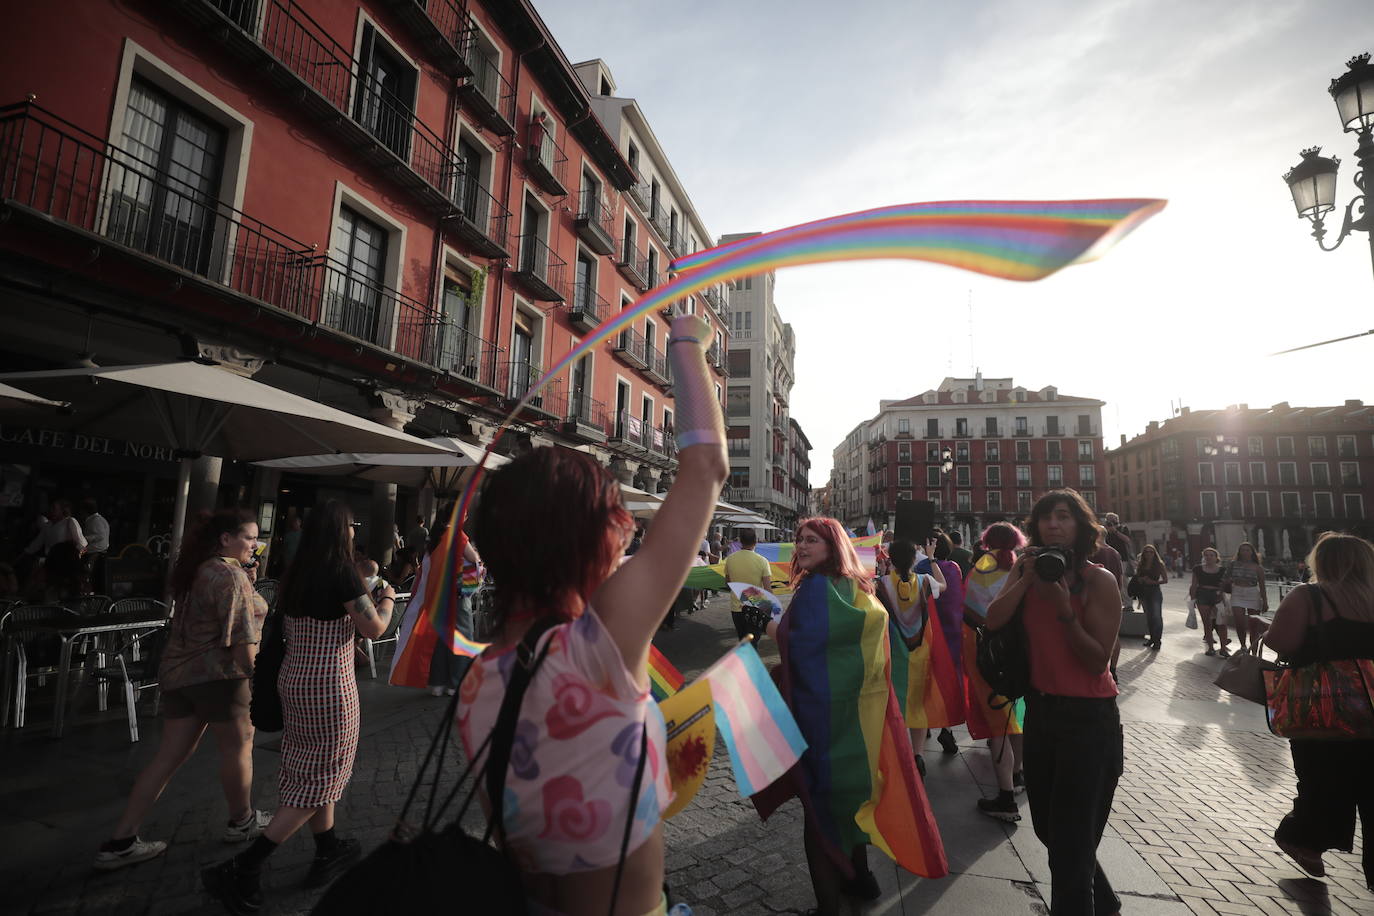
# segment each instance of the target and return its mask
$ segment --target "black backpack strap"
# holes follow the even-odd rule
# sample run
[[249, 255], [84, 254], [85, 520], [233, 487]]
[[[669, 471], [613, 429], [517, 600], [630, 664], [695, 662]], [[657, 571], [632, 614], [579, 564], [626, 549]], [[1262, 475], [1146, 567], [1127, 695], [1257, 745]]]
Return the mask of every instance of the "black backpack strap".
[[544, 618], [531, 626], [515, 650], [516, 654], [498, 716], [489, 738], [490, 745], [485, 774], [486, 791], [491, 813], [486, 836], [495, 835], [504, 842], [503, 798], [506, 778], [523, 696], [552, 644], [551, 638], [541, 650], [537, 650], [538, 639], [559, 622], [552, 618]]
[[615, 877], [609, 911], [610, 916], [614, 916], [616, 908], [621, 880], [624, 869], [641, 787], [647, 755], [647, 724], [642, 724], [640, 751], [633, 782]]

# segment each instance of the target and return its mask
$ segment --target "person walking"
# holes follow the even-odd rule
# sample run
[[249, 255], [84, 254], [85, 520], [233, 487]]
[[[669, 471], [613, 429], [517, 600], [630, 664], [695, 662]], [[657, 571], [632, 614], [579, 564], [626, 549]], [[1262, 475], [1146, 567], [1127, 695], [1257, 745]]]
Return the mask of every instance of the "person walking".
[[1123, 611], [1131, 612], [1134, 604], [1127, 591], [1127, 584], [1133, 575], [1136, 559], [1134, 549], [1129, 537], [1124, 534], [1120, 525], [1119, 515], [1110, 511], [1103, 516], [1102, 525], [1105, 532], [1104, 541], [1118, 553], [1121, 563], [1121, 575], [1119, 579], [1119, 590]]
[[1240, 652], [1249, 651], [1257, 656], [1260, 650], [1257, 638], [1258, 620], [1252, 628], [1251, 614], [1267, 613], [1269, 608], [1264, 569], [1259, 555], [1250, 542], [1242, 542], [1237, 548], [1235, 557], [1227, 571], [1225, 584], [1229, 586], [1231, 598], [1231, 621], [1234, 626]]
[[[1116, 700], [1118, 689], [1107, 668], [1122, 612], [1113, 575], [1086, 560], [1095, 552], [1100, 534], [1093, 511], [1075, 490], [1054, 490], [1034, 503], [1028, 525], [1032, 549], [1016, 561], [1001, 591], [988, 607], [987, 626], [994, 631], [1006, 626], [1019, 609], [1028, 648], [1031, 688], [1026, 697], [1024, 736], [1026, 790], [1034, 831], [1047, 848], [1051, 878], [1051, 916], [1102, 916], [1120, 912], [1121, 903], [1096, 857], [1123, 765], [1123, 738]], [[1062, 576], [1055, 577], [1051, 564], [1037, 564], [1040, 551], [1049, 546], [1068, 559]]]
[[416, 515], [415, 523], [409, 530], [406, 536], [405, 545], [414, 555], [417, 559], [429, 553], [430, 535], [430, 530], [425, 524], [423, 516]]
[[372, 602], [354, 564], [353, 521], [348, 505], [332, 499], [309, 515], [295, 562], [283, 580], [279, 606], [284, 616], [285, 654], [278, 680], [284, 722], [279, 777], [279, 807], [260, 837], [241, 854], [200, 872], [205, 889], [234, 913], [253, 912], [262, 906], [261, 867], [277, 847], [308, 822], [315, 841], [315, 856], [304, 883], [311, 888], [326, 884], [361, 857], [358, 840], [339, 838], [335, 832], [335, 807], [351, 778], [359, 735], [359, 706], [352, 652], [356, 635], [377, 639], [385, 630], [394, 608], [395, 589], [388, 585], [381, 588], [379, 603]]
[[1162, 586], [1168, 579], [1168, 573], [1156, 547], [1152, 544], [1145, 544], [1141, 551], [1136, 566], [1134, 577], [1136, 581], [1137, 593], [1146, 617], [1147, 629], [1145, 647], [1157, 652], [1161, 647], [1163, 625], [1162, 612]]
[[[892, 681], [908, 729], [918, 772], [924, 778], [926, 767], [922, 752], [931, 726], [942, 727], [945, 706], [943, 693], [954, 689], [952, 684], [933, 684], [931, 658], [936, 639], [931, 638], [929, 607], [931, 600], [937, 598], [945, 586], [942, 569], [938, 564], [931, 565], [929, 574], [913, 572], [918, 549], [908, 540], [894, 540], [889, 545], [890, 571], [878, 579], [876, 595], [887, 611], [894, 630], [892, 642]], [[934, 552], [935, 546], [933, 538], [925, 546], [927, 551]], [[952, 670], [952, 662], [940, 665], [942, 670]], [[940, 650], [948, 655], [948, 647], [940, 640]]]
[[[740, 549], [725, 558], [724, 570], [726, 582], [740, 582], [760, 587], [772, 593], [772, 568], [770, 562], [756, 552], [757, 532], [750, 528], [744, 528], [739, 533]], [[738, 639], [743, 639], [751, 630], [741, 609], [739, 597], [731, 589], [731, 615]]]
[[[1326, 532], [1318, 539], [1306, 561], [1313, 574], [1308, 584], [1290, 591], [1280, 604], [1265, 638], [1266, 644], [1295, 666], [1338, 660], [1374, 660], [1374, 545], [1353, 535]], [[1357, 812], [1360, 820], [1363, 847], [1362, 866], [1366, 886], [1374, 891], [1374, 740], [1339, 740], [1291, 739], [1290, 750], [1297, 779], [1297, 797], [1273, 835], [1278, 847], [1312, 877], [1325, 876], [1322, 854], [1330, 849], [1352, 851]]]
[[[952, 559], [953, 543], [949, 535], [937, 531], [933, 553], [916, 566], [918, 572], [929, 573], [937, 564], [942, 574], [944, 587], [935, 599], [937, 614], [949, 654], [953, 664], [955, 677], [962, 683], [963, 675], [963, 608], [965, 592], [960, 566]], [[961, 689], [950, 700], [946, 710], [946, 725], [939, 730], [937, 741], [946, 755], [958, 753], [958, 745], [949, 726], [961, 724], [965, 721], [964, 697]]]
[[[534, 449], [489, 474], [472, 525], [473, 537], [496, 583], [493, 642], [475, 661], [462, 685], [456, 725], [469, 760], [492, 732], [505, 694], [506, 676], [520, 645], [534, 633], [533, 658], [543, 657], [527, 686], [503, 798], [486, 801], [504, 808], [503, 845], [523, 872], [522, 883], [534, 913], [604, 916], [613, 897], [618, 916], [664, 915], [664, 831], [659, 814], [672, 800], [663, 717], [649, 690], [648, 657], [652, 638], [697, 552], [728, 470], [723, 419], [704, 352], [712, 340], [704, 318], [691, 314], [674, 319], [668, 344], [677, 406], [678, 467], [673, 484], [632, 562], [620, 563], [635, 522], [622, 503], [620, 487], [608, 470], [586, 454], [561, 448]], [[648, 751], [640, 791], [630, 797], [642, 746]]]
[[[1195, 601], [1199, 615], [1202, 619], [1204, 641], [1206, 648], [1205, 655], [1212, 656], [1219, 654], [1222, 659], [1230, 656], [1229, 644], [1222, 589], [1225, 572], [1221, 564], [1219, 552], [1214, 547], [1207, 547], [1202, 552], [1202, 562], [1193, 568], [1188, 596]], [[1214, 632], [1220, 641], [1219, 653], [1214, 643]]]
[[153, 858], [167, 850], [166, 841], [141, 839], [138, 834], [142, 822], [181, 765], [191, 757], [207, 729], [214, 735], [220, 759], [219, 777], [230, 815], [222, 837], [225, 842], [239, 842], [256, 837], [271, 818], [251, 805], [253, 727], [249, 719], [250, 681], [267, 604], [253, 589], [255, 571], [243, 569], [251, 560], [259, 532], [254, 515], [244, 510], [223, 510], [200, 520], [186, 535], [169, 579], [175, 606], [158, 672], [163, 727], [156, 755], [137, 777], [124, 810], [111, 835], [98, 852], [93, 867], [109, 871]]
[[93, 592], [103, 592], [104, 560], [110, 548], [110, 524], [99, 512], [96, 500], [88, 497], [82, 501], [82, 531], [87, 543], [85, 552], [82, 557], [84, 574]]
[[962, 579], [967, 580], [974, 561], [974, 553], [963, 546], [963, 536], [960, 531], [956, 530], [948, 533], [952, 546], [949, 558], [959, 566]]

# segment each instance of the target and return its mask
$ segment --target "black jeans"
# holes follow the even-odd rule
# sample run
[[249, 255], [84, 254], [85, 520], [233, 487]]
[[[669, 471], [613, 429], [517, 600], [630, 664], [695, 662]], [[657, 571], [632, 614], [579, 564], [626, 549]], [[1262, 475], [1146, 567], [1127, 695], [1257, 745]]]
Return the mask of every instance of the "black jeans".
[[1326, 741], [1310, 740], [1290, 740], [1290, 748], [1297, 780], [1297, 792], [1291, 813], [1284, 817], [1276, 833], [1276, 838], [1320, 853], [1330, 849], [1349, 851], [1353, 848], [1356, 812], [1360, 818], [1363, 836], [1363, 869], [1366, 883], [1374, 887], [1374, 780], [1374, 741]]
[[[428, 686], [457, 689], [472, 663], [472, 658], [454, 654], [443, 638], [437, 639], [432, 651], [428, 677]], [[471, 638], [474, 632], [472, 607], [474, 599], [470, 596], [461, 597], [457, 618], [457, 627], [464, 636]]]
[[1162, 613], [1162, 589], [1158, 586], [1146, 586], [1139, 598], [1146, 618], [1148, 634], [1153, 642], [1159, 642], [1162, 637], [1163, 626]]
[[1122, 906], [1096, 859], [1096, 851], [1108, 819], [1115, 789], [1123, 768], [1123, 735], [1115, 699], [1053, 696], [1034, 692], [1027, 696], [1024, 730], [1024, 775], [1034, 831], [1048, 850], [1052, 887], [1051, 916], [1107, 916]]

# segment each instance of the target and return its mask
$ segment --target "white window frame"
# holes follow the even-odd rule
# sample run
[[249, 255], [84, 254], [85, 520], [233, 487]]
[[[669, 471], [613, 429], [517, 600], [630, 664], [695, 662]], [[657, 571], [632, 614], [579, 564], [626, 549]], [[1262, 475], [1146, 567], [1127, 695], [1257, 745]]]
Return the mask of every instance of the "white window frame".
[[[1047, 486], [1052, 489], [1057, 488], [1061, 488], [1064, 486], [1063, 465], [1047, 465]], [[1057, 475], [1059, 482], [1054, 481]]]
[[985, 486], [990, 487], [1001, 487], [1000, 465], [987, 465], [985, 468]]
[[[1313, 514], [1317, 518], [1335, 518], [1335, 505], [1333, 491], [1314, 491], [1312, 495]], [[1328, 503], [1329, 511], [1326, 515], [1321, 514], [1319, 508], [1318, 501], [1320, 497], [1325, 497]]]
[[1079, 482], [1080, 486], [1096, 486], [1095, 468], [1095, 464], [1081, 464], [1078, 466], [1079, 472]]
[[973, 512], [972, 506], [971, 491], [965, 490], [957, 490], [956, 495], [955, 512]]
[[[1358, 444], [1356, 435], [1337, 435], [1336, 454], [1336, 458], [1358, 458]], [[1351, 454], [1347, 455], [1343, 454], [1341, 450], [1343, 440], [1350, 442]]]
[[999, 513], [1003, 512], [1001, 496], [1001, 490], [990, 490], [985, 494], [986, 506], [986, 511], [990, 513]]
[[[1277, 466], [1278, 472], [1278, 481], [1279, 485], [1298, 485], [1297, 461], [1280, 461]], [[1291, 479], [1285, 480], [1284, 470], [1285, 466], [1292, 469]]]
[[[1205, 519], [1212, 518], [1219, 518], [1217, 496], [1217, 492], [1213, 490], [1205, 490], [1199, 492], [1199, 513], [1201, 517]], [[1208, 498], [1210, 498], [1211, 504], [1211, 513], [1208, 512], [1206, 506]]]
[[1028, 465], [1017, 465], [1015, 472], [1015, 480], [1018, 487], [1027, 486], [1025, 487], [1033, 486], [1032, 468]]
[[[1267, 518], [1271, 516], [1270, 494], [1266, 491], [1255, 491], [1251, 493], [1251, 505], [1253, 515], [1258, 518]], [[1260, 499], [1263, 498], [1263, 509], [1260, 508]]]
[[[414, 72], [413, 91], [409, 109], [418, 120], [418, 102], [420, 85], [425, 75], [424, 69], [403, 48], [399, 42], [363, 9], [359, 6], [357, 20], [355, 24], [355, 37], [353, 49], [353, 60], [356, 64], [361, 58], [364, 27], [370, 25], [378, 37], [384, 38], [390, 50], [403, 59]], [[355, 108], [357, 90], [360, 80], [360, 76], [355, 65], [354, 72], [350, 75], [348, 109], [350, 119]], [[408, 146], [414, 142], [414, 137], [408, 139]]]
[[[1267, 464], [1262, 461], [1249, 461], [1249, 473], [1251, 485], [1267, 485]], [[1258, 468], [1259, 473], [1255, 474]]]
[[[1309, 462], [1309, 474], [1312, 485], [1317, 486], [1331, 486], [1331, 481], [1329, 462], [1325, 461]], [[1318, 473], [1318, 468], [1321, 468], [1321, 474]], [[1319, 475], [1325, 478], [1319, 480]]]
[[[1309, 435], [1307, 438], [1308, 458], [1325, 458], [1329, 457], [1328, 447], [1328, 440], [1326, 436], [1317, 436]], [[1320, 455], [1314, 448], [1314, 443], [1320, 443]]]
[[[436, 285], [436, 301], [430, 304], [440, 314], [442, 307], [443, 285], [445, 268], [452, 268], [471, 277], [482, 267], [447, 244], [443, 244], [441, 250], [441, 262]], [[476, 327], [469, 327], [468, 332], [484, 340], [484, 320], [486, 316], [486, 301], [488, 293], [488, 285], [484, 283], [482, 289], [482, 302], [471, 303], [476, 312]]]
[[1264, 457], [1263, 436], [1247, 436], [1247, 457]]
[[[1342, 487], [1351, 486], [1361, 486], [1359, 461], [1341, 461], [1339, 470], [1340, 476], [1340, 484]], [[1347, 481], [1346, 476], [1346, 468], [1353, 468], [1354, 471], [1353, 480]]]
[[1286, 502], [1286, 498], [1291, 496], [1297, 505], [1297, 510], [1292, 517], [1300, 517], [1302, 509], [1301, 502], [1301, 494], [1297, 491], [1280, 491], [1280, 510], [1282, 517], [1290, 517]]
[[1235, 496], [1238, 510], [1237, 518], [1243, 518], [1245, 515], [1245, 503], [1243, 491], [1226, 490], [1224, 494], [1225, 505], [1228, 512], [1231, 510], [1231, 502], [1230, 497]]
[[[1294, 437], [1290, 436], [1276, 436], [1276, 455], [1280, 457], [1295, 457], [1295, 450]], [[1284, 443], [1287, 442], [1287, 454], [1285, 455]]]
[[[1223, 463], [1223, 485], [1240, 485], [1243, 481], [1241, 470], [1242, 466], [1240, 462], [1236, 461], [1227, 461]], [[1230, 472], [1234, 469], [1234, 478], [1233, 480]]]
[[[383, 285], [404, 294], [402, 286], [407, 234], [406, 225], [361, 194], [336, 179], [330, 218], [330, 232], [326, 252], [331, 253], [336, 250], [339, 230], [338, 224], [341, 208], [346, 206], [381, 226], [387, 233], [387, 253]], [[382, 345], [389, 349], [394, 346], [400, 318], [399, 309], [392, 307], [390, 316], [382, 316], [390, 321], [389, 334]]]
[[1359, 493], [1347, 493], [1343, 495], [1342, 508], [1346, 518], [1351, 518], [1350, 507], [1353, 502], [1358, 508], [1358, 518], [1363, 519], [1365, 515], [1363, 499], [1363, 494]]
[[1215, 468], [1212, 462], [1198, 462], [1197, 466], [1198, 472], [1198, 481], [1199, 485], [1215, 485]]

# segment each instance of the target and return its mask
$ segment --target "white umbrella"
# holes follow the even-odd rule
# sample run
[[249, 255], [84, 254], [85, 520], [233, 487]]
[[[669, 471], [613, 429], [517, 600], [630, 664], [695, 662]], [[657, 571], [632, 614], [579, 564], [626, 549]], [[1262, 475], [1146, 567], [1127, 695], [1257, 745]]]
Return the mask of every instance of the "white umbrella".
[[0, 374], [0, 383], [13, 381], [43, 396], [70, 402], [72, 411], [47, 421], [49, 425], [101, 436], [169, 445], [182, 459], [175, 502], [170, 556], [175, 558], [184, 528], [192, 461], [201, 455], [249, 461], [328, 451], [377, 451], [435, 453], [443, 450], [421, 439], [254, 380], [197, 361], [114, 367], [95, 367]]
[[40, 397], [9, 385], [0, 384], [0, 409], [10, 410], [21, 409], [28, 410], [46, 408], [58, 409], [66, 407], [65, 403]]
[[630, 485], [621, 483], [620, 487], [622, 496], [622, 503], [625, 509], [638, 518], [652, 517], [661, 506], [667, 494], [653, 494]]
[[[391, 483], [418, 488], [429, 486], [440, 492], [457, 491], [463, 482], [464, 470], [475, 466], [481, 461], [484, 449], [453, 437], [432, 437], [422, 440], [443, 451], [429, 454], [403, 453], [346, 453], [298, 456], [254, 462], [255, 466], [326, 476], [350, 476], [382, 483]], [[506, 463], [511, 459], [493, 453], [487, 460], [487, 469], [493, 469]]]
[[1291, 560], [1292, 556], [1289, 531], [1285, 528], [1281, 530], [1281, 558], [1284, 560]]

